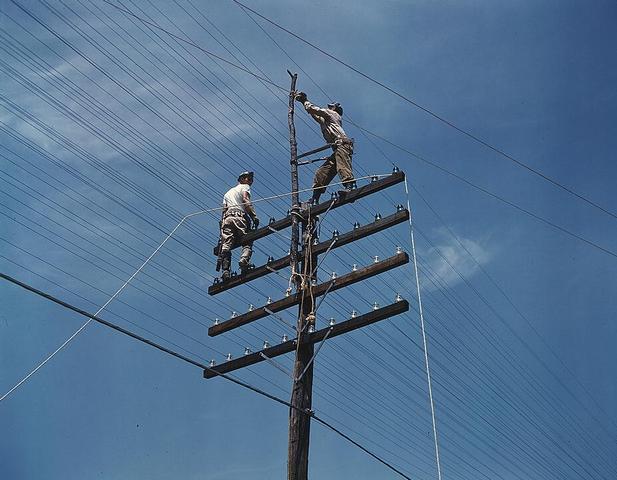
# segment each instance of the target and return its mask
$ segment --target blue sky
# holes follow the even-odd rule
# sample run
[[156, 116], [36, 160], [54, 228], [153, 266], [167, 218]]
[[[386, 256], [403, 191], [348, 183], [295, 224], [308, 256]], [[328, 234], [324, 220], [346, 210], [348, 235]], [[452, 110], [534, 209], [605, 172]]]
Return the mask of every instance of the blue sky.
[[[126, 9], [272, 82], [266, 83], [99, 1], [3, 1], [0, 16], [0, 183], [0, 270], [91, 312], [99, 309], [187, 213], [216, 207], [241, 170], [255, 170], [254, 199], [288, 193], [287, 69], [299, 72], [299, 86], [315, 103], [342, 102], [346, 130], [355, 140], [355, 175], [388, 174], [396, 163], [409, 178], [443, 479], [608, 479], [617, 476], [616, 310], [617, 234], [615, 179], [617, 67], [615, 61], [617, 6], [609, 1], [458, 1], [308, 2], [249, 1], [247, 5], [471, 134], [610, 212], [603, 212], [449, 126], [229, 1], [121, 2]], [[176, 478], [216, 480], [285, 478], [288, 409], [222, 379], [203, 380], [201, 370], [93, 323], [25, 383], [0, 402], [0, 477], [13, 479]], [[436, 479], [435, 457], [413, 268], [409, 265], [327, 297], [318, 313], [318, 324], [391, 303], [398, 292], [411, 302], [411, 312], [326, 342], [316, 359], [314, 401], [316, 413], [413, 479]], [[212, 297], [206, 292], [213, 279], [218, 213], [199, 215], [188, 221], [100, 316], [204, 363], [292, 335], [293, 310], [211, 339], [206, 334], [213, 321], [284, 296], [287, 271]], [[86, 319], [6, 283], [0, 283], [0, 397], [74, 333]], [[312, 479], [390, 479], [398, 475], [317, 423], [312, 425], [310, 466]], [[403, 225], [332, 252], [322, 262], [321, 279], [393, 254], [399, 245], [410, 252], [408, 225]], [[408, 199], [402, 184], [323, 217], [320, 238], [392, 212]], [[235, 374], [245, 382], [288, 400], [291, 378], [267, 362]], [[256, 243], [254, 263], [286, 254], [289, 231]], [[302, 110], [296, 118], [300, 151], [322, 145], [319, 131]], [[286, 215], [288, 196], [256, 203], [261, 220]], [[302, 167], [301, 186], [309, 187], [314, 167]], [[291, 370], [292, 357], [284, 357], [279, 366]], [[364, 133], [351, 122], [389, 141]]]

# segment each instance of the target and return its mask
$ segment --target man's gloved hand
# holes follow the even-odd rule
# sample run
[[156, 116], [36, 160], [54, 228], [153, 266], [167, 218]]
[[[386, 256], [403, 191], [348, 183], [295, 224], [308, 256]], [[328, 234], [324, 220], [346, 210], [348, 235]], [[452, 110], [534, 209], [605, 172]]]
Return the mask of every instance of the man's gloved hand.
[[256, 216], [252, 218], [253, 228], [253, 229], [257, 229], [259, 225], [260, 222], [258, 217]]
[[306, 93], [302, 92], [298, 92], [295, 96], [296, 101], [303, 103], [306, 101], [307, 101], [307, 97]]

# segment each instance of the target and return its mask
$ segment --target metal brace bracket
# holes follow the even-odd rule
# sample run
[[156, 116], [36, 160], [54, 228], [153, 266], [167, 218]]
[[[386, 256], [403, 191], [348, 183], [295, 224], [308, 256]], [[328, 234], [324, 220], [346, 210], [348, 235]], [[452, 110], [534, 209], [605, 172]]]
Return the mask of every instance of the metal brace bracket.
[[276, 368], [284, 373], [293, 379], [293, 374], [289, 372], [277, 362], [270, 358], [262, 352], [258, 354], [265, 360]]
[[299, 382], [305, 374], [308, 369], [314, 361], [317, 355], [328, 337], [333, 330], [333, 327], [330, 327], [325, 335], [323, 339], [318, 346], [311, 359], [306, 366], [303, 371], [298, 378], [294, 379], [294, 382]]

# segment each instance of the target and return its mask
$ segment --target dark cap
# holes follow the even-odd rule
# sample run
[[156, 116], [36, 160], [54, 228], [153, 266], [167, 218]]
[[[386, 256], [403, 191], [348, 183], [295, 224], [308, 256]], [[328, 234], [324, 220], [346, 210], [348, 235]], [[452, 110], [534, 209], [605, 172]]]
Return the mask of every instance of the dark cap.
[[254, 172], [250, 171], [244, 171], [246, 172], [242, 172], [238, 177], [238, 181], [240, 181], [244, 178], [246, 177], [252, 179], [254, 175]]
[[328, 103], [327, 106], [330, 109], [335, 111], [341, 115], [343, 114], [343, 110], [341, 104], [337, 102], [331, 102], [333, 103]]

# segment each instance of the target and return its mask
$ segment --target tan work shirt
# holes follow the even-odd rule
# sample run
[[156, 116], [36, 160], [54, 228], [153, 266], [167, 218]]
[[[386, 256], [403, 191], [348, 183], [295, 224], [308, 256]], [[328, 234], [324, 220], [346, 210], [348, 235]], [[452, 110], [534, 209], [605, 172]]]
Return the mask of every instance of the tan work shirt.
[[303, 104], [307, 112], [319, 123], [324, 139], [329, 143], [334, 143], [338, 139], [344, 139], [348, 137], [342, 127], [342, 118], [336, 111], [325, 108], [318, 107], [306, 100]]

